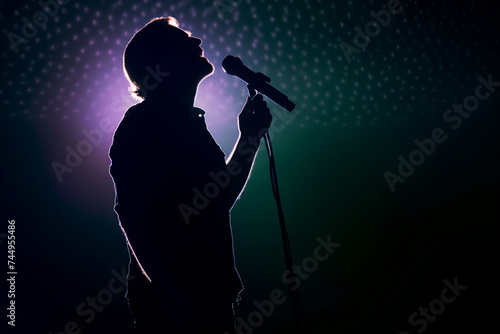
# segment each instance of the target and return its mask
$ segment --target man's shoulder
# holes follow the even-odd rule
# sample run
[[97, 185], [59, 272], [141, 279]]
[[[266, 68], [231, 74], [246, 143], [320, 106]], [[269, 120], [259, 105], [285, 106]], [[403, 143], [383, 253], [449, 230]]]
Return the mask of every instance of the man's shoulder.
[[135, 104], [129, 107], [125, 113], [117, 128], [115, 135], [125, 134], [128, 138], [130, 132], [133, 132], [137, 134], [142, 133], [146, 133], [150, 132], [152, 127], [154, 127], [157, 122], [154, 118], [156, 118], [149, 111], [147, 107], [145, 107], [143, 102]]
[[133, 121], [138, 121], [142, 118], [144, 118], [146, 109], [144, 106], [143, 102], [141, 102], [136, 104], [129, 107], [124, 114], [122, 121], [119, 123], [129, 123]]
[[130, 148], [136, 144], [139, 139], [144, 138], [144, 134], [149, 134], [147, 122], [147, 115], [145, 115], [143, 106], [139, 103], [129, 107], [123, 116], [117, 127], [113, 136], [113, 141], [111, 150], [124, 146]]

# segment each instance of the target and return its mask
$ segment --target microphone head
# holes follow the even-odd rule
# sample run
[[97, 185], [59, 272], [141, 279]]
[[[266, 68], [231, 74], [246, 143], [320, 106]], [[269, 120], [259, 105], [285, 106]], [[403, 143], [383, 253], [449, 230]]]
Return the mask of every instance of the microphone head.
[[238, 72], [238, 68], [242, 68], [240, 67], [244, 65], [243, 64], [240, 58], [229, 55], [228, 55], [223, 59], [222, 63], [222, 67], [227, 74], [234, 75]]
[[292, 101], [288, 100], [287, 100], [286, 104], [282, 107], [286, 108], [284, 109], [290, 112], [294, 110], [295, 109], [295, 105]]

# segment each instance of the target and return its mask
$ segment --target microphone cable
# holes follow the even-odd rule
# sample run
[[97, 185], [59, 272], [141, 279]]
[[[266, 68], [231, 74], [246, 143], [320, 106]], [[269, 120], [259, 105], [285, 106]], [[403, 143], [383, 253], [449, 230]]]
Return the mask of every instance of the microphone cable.
[[303, 323], [305, 325], [305, 318], [304, 311], [300, 302], [298, 294], [298, 286], [292, 287], [291, 282], [296, 281], [296, 275], [293, 266], [291, 247], [285, 223], [285, 219], [280, 196], [277, 176], [274, 155], [269, 135], [267, 130], [264, 135], [264, 139], [269, 158], [271, 184], [278, 211], [280, 225], [284, 251], [286, 266], [286, 270], [288, 274], [289, 280], [287, 285], [292, 305], [294, 318], [297, 330], [297, 334], [302, 334]]

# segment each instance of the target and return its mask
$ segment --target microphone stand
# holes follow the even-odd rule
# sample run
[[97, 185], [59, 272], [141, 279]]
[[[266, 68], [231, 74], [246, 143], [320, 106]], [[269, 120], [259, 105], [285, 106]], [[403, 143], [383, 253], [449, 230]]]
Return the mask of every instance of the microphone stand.
[[274, 156], [270, 139], [267, 130], [264, 135], [264, 139], [270, 162], [270, 169], [271, 183], [275, 200], [276, 200], [283, 243], [286, 266], [286, 271], [289, 278], [287, 285], [292, 305], [294, 318], [296, 326], [297, 334], [302, 334], [301, 310], [302, 311], [299, 298], [298, 297], [298, 286], [292, 287], [291, 282], [295, 281], [296, 275], [293, 267], [293, 263], [291, 251], [291, 246], [285, 224], [285, 220], [284, 213], [282, 208], [278, 185]]

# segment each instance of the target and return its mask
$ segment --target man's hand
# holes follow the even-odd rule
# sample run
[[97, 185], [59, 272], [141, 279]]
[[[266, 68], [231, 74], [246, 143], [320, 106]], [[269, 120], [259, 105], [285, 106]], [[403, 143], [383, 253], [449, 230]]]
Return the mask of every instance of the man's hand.
[[260, 140], [268, 130], [271, 124], [272, 118], [268, 107], [261, 94], [256, 94], [256, 90], [249, 86], [248, 85], [249, 95], [243, 108], [238, 117], [238, 125], [242, 138], [247, 138], [250, 136], [256, 136]]

